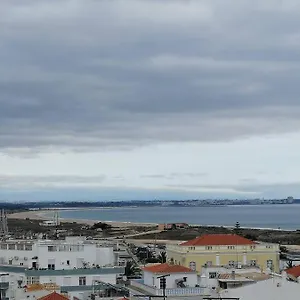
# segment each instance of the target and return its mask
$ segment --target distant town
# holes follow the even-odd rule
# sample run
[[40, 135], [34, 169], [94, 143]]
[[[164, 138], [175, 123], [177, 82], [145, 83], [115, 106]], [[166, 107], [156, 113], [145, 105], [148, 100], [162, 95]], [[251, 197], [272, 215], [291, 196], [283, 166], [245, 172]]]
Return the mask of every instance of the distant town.
[[58, 208], [63, 209], [70, 208], [103, 207], [111, 208], [116, 207], [134, 207], [157, 206], [179, 207], [188, 206], [200, 207], [209, 206], [220, 206], [243, 205], [263, 205], [286, 204], [300, 204], [300, 199], [295, 199], [290, 196], [284, 199], [205, 199], [175, 200], [170, 200], [166, 201], [160, 200], [142, 200], [120, 201], [63, 201], [31, 202], [27, 201], [21, 202], [12, 202], [0, 201], [0, 207], [9, 210], [17, 210], [40, 209], [45, 209], [49, 208], [53, 209]]

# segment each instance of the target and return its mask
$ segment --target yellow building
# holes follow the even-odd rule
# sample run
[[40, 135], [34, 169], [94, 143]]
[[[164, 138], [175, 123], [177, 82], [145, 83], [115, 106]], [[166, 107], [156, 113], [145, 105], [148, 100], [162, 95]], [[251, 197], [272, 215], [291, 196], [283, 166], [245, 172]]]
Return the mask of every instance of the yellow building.
[[216, 266], [224, 266], [228, 268], [235, 268], [258, 267], [263, 271], [268, 271], [279, 272], [279, 245], [266, 243], [255, 242], [238, 235], [232, 234], [211, 234], [207, 235], [204, 235], [189, 241], [176, 245], [167, 245], [167, 252], [168, 260], [172, 263], [182, 265], [198, 271], [199, 273], [203, 266], [211, 267]]

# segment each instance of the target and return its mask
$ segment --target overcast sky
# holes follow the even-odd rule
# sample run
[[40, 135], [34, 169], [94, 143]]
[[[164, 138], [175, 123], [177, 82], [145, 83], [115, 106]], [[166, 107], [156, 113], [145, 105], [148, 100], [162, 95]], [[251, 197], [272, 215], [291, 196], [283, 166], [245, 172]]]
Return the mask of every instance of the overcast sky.
[[0, 7], [0, 199], [9, 200], [64, 199], [68, 200], [107, 199], [168, 199], [217, 197], [243, 198], [300, 196], [300, 2], [296, 0], [181, 0], [100, 0], [96, 1], [78, 0], [56, 0], [22, 1], [1, 0]]

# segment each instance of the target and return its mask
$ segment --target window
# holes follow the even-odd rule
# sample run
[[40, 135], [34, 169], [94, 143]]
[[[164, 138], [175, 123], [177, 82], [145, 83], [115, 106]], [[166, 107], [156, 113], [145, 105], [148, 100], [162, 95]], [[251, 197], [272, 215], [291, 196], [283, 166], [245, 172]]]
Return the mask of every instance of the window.
[[271, 245], [266, 245], [266, 248], [270, 249], [274, 247]]
[[191, 270], [195, 271], [196, 269], [196, 262], [193, 261], [189, 263], [189, 266]]
[[67, 264], [69, 267], [70, 263], [70, 260], [67, 260]]
[[6, 250], [7, 248], [7, 244], [1, 244], [1, 249]]
[[235, 262], [231, 260], [230, 260], [228, 264], [230, 267], [234, 267], [235, 266]]
[[212, 250], [212, 246], [206, 246], [205, 249], [208, 250]]
[[33, 284], [38, 284], [40, 283], [40, 279], [39, 276], [30, 276], [28, 277], [27, 278], [27, 283], [28, 285]]
[[268, 269], [273, 270], [273, 260], [267, 260], [267, 268], [270, 268]]
[[22, 244], [17, 244], [17, 250], [24, 250], [24, 245]]
[[235, 246], [228, 246], [228, 249], [233, 250], [231, 249], [235, 249]]
[[250, 246], [251, 251], [252, 250], [256, 248], [256, 246]]
[[216, 278], [217, 277], [217, 273], [215, 272], [209, 272], [209, 278], [212, 279]]
[[189, 247], [189, 250], [195, 250], [195, 247]]
[[64, 251], [68, 251], [68, 249], [66, 245], [59, 245], [59, 251], [63, 252]]
[[256, 266], [256, 260], [251, 260], [250, 262], [250, 266]]
[[8, 244], [8, 249], [11, 250], [15, 250], [15, 244]]
[[207, 261], [206, 264], [206, 266], [211, 267], [213, 265], [212, 262], [213, 261]]
[[55, 270], [55, 264], [48, 264], [48, 270]]
[[32, 245], [28, 244], [30, 245], [25, 245], [25, 250], [30, 251], [32, 250]]
[[48, 246], [48, 252], [52, 252], [56, 251], [56, 246]]
[[83, 277], [79, 277], [79, 286], [85, 286], [86, 284], [86, 278], [84, 275]]
[[183, 282], [187, 282], [187, 277], [183, 277]]

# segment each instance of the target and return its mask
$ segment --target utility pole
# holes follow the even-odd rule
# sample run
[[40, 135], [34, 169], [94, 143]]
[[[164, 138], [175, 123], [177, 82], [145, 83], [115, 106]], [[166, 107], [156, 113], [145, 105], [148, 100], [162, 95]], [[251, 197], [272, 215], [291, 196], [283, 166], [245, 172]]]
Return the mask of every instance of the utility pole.
[[163, 299], [166, 300], [166, 277], [170, 276], [170, 274], [165, 274], [167, 275], [162, 275], [157, 277], [157, 279], [161, 279], [161, 283], [160, 286], [162, 286], [163, 292]]

